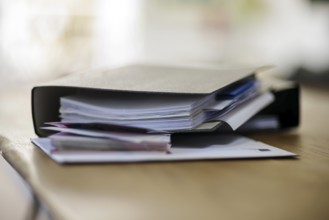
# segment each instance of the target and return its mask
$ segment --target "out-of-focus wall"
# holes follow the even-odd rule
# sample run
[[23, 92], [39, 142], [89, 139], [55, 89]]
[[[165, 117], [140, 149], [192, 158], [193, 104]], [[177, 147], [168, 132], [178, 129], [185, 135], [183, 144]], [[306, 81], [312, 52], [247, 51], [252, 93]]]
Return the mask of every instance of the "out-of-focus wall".
[[45, 78], [54, 75], [76, 70], [82, 68], [88, 67], [90, 64], [92, 27], [93, 19], [91, 12], [92, 0], [71, 1], [61, 0], [1, 0], [1, 34], [0, 38], [2, 55], [0, 71], [1, 78], [1, 82], [14, 83], [20, 83]]
[[170, 60], [177, 60], [190, 62], [239, 63], [251, 64], [264, 63], [277, 65], [277, 71], [285, 75], [291, 74], [299, 68], [304, 68], [314, 73], [329, 72], [329, 1], [291, 0], [237, 0], [233, 1], [225, 0], [196, 0], [192, 1], [178, 0], [145, 0], [144, 17], [145, 22], [144, 37], [144, 56], [149, 59]]
[[140, 0], [131, 1], [125, 0], [116, 1], [98, 0], [0, 0], [1, 7], [0, 20], [1, 29], [0, 34], [0, 86], [20, 85], [28, 82], [32, 83], [60, 76], [67, 73], [109, 66], [121, 65], [128, 62], [136, 55], [138, 34], [138, 13], [140, 5]]
[[177, 0], [122, 0], [118, 1], [104, 0], [0, 0], [0, 87], [45, 80], [75, 71], [116, 66], [135, 61], [202, 63], [220, 64], [225, 63], [260, 64], [273, 64], [277, 66], [277, 71], [285, 75], [292, 74], [297, 68], [303, 68], [315, 73], [326, 72], [329, 68], [329, 3], [324, 1], [296, 0]]

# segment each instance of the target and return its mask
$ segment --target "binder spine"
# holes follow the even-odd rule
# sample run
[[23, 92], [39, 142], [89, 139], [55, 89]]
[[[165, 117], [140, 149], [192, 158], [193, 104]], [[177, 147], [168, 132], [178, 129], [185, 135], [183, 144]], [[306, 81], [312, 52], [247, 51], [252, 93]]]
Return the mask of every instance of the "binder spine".
[[273, 115], [278, 118], [279, 122], [280, 129], [286, 129], [296, 127], [300, 124], [300, 86], [296, 83], [291, 86], [292, 87], [286, 88], [277, 89], [271, 90], [275, 96], [275, 101], [268, 106], [257, 115]]

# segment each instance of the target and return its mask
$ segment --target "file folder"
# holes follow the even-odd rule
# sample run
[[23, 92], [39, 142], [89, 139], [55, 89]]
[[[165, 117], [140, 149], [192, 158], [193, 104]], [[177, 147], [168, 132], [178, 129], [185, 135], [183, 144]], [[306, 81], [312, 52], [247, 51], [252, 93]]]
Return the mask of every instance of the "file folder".
[[[255, 78], [256, 74], [263, 68], [238, 68], [192, 67], [163, 66], [155, 65], [142, 65], [138, 64], [110, 70], [73, 74], [56, 80], [47, 84], [34, 87], [32, 91], [32, 111], [35, 133], [41, 137], [45, 137], [53, 132], [40, 129], [47, 122], [59, 121], [59, 101], [61, 97], [77, 94], [98, 94], [115, 96], [134, 95], [144, 96], [154, 95], [159, 97], [166, 96], [194, 95], [199, 96], [207, 96], [213, 93], [223, 90], [232, 84], [248, 78]], [[298, 85], [292, 84], [285, 84], [285, 86], [273, 86], [272, 93], [275, 97], [275, 101], [255, 116], [273, 116], [277, 121], [277, 128], [287, 128], [297, 126], [299, 122], [299, 90]], [[227, 130], [227, 123], [219, 120], [214, 122], [201, 125], [198, 129], [190, 130], [181, 130], [173, 133], [196, 132], [210, 132]]]

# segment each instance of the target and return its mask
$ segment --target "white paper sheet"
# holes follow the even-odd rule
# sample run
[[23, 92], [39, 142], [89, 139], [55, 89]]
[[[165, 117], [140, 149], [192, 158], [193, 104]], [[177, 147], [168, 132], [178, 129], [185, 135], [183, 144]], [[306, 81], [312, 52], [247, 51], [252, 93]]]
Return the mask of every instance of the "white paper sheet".
[[239, 106], [226, 114], [222, 116], [218, 117], [218, 119], [225, 122], [229, 125], [230, 125], [233, 130], [235, 130], [245, 123], [248, 120], [253, 116], [255, 115], [261, 110], [274, 101], [274, 96], [271, 92], [267, 92], [260, 95]]
[[234, 159], [241, 158], [259, 158], [282, 157], [295, 157], [296, 154], [244, 137], [236, 135], [224, 135], [212, 134], [211, 136], [207, 135], [203, 135], [187, 136], [178, 140], [173, 145], [171, 154], [161, 152], [147, 151], [141, 152], [105, 151], [58, 151], [55, 147], [51, 145], [49, 138], [38, 138], [32, 139], [32, 142], [54, 160], [59, 163], [102, 163], [106, 162], [123, 163], [157, 161], [173, 161], [196, 160]]

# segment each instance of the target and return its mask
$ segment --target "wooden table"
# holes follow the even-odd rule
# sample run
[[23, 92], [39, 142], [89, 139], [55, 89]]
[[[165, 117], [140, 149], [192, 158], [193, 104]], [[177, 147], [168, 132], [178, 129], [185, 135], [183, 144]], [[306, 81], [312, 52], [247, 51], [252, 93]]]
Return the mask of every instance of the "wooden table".
[[313, 88], [309, 86], [302, 86], [302, 123], [299, 129], [294, 131], [271, 134], [252, 135], [252, 137], [267, 143], [296, 153], [300, 155], [299, 159], [275, 159], [208, 161], [192, 162], [128, 164], [68, 165], [58, 165], [30, 143], [29, 137], [34, 137], [30, 112], [30, 88], [26, 88], [7, 90], [0, 93], [1, 108], [0, 113], [0, 147], [6, 160], [25, 180], [31, 187], [38, 199], [47, 206], [54, 219], [117, 219], [151, 220], [184, 219], [265, 219], [269, 220], [273, 219], [324, 220], [329, 218], [329, 89]]

